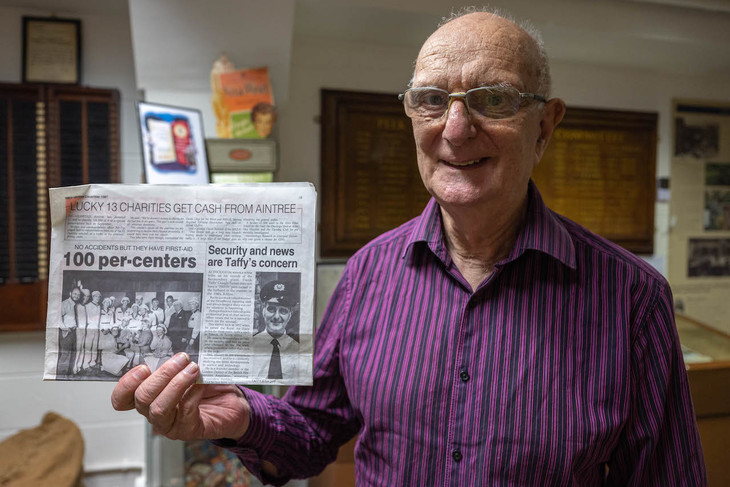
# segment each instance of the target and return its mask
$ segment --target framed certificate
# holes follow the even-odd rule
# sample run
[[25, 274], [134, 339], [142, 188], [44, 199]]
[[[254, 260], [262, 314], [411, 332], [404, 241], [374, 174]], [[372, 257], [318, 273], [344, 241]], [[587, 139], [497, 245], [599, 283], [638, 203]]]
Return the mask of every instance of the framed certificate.
[[72, 19], [27, 17], [23, 17], [23, 36], [22, 77], [23, 82], [79, 84], [80, 80], [81, 55], [80, 20]]
[[137, 105], [146, 183], [154, 184], [208, 184], [210, 179], [201, 114], [198, 110], [139, 101]]

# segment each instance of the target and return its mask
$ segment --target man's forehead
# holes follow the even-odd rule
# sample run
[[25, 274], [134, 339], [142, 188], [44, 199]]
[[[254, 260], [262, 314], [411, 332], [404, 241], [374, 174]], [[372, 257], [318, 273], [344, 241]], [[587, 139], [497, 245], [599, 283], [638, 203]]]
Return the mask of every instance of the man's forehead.
[[505, 19], [485, 13], [477, 13], [458, 18], [446, 24], [436, 31], [424, 44], [417, 59], [414, 80], [415, 84], [433, 83], [435, 79], [441, 82], [466, 84], [470, 88], [494, 82], [505, 82], [524, 84], [530, 81], [519, 79], [524, 77], [527, 72], [526, 65], [533, 61], [535, 47], [529, 35], [517, 25]]

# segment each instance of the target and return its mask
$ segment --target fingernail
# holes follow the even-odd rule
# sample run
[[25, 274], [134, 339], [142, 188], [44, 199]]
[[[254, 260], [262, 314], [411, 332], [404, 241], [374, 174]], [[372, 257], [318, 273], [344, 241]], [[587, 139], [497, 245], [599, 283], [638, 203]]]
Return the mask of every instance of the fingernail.
[[150, 370], [147, 365], [141, 365], [133, 369], [133, 374], [132, 374], [134, 378], [139, 380], [144, 379], [149, 375], [150, 375]]
[[197, 373], [198, 369], [198, 364], [194, 362], [190, 362], [184, 370], [184, 372], [190, 375], [194, 375]]
[[190, 359], [190, 358], [187, 353], [183, 352], [176, 354], [173, 360], [180, 365], [184, 365], [188, 363]]

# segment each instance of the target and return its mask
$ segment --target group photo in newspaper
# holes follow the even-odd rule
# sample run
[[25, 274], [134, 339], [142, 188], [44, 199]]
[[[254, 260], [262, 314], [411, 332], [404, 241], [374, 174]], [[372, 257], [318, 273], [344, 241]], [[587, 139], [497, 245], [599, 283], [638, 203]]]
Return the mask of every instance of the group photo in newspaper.
[[202, 383], [283, 384], [312, 384], [314, 245], [316, 194], [310, 183], [250, 184], [242, 185], [188, 186], [114, 185], [91, 185], [51, 189], [51, 248], [44, 380], [116, 380], [133, 367], [144, 363], [153, 371], [178, 352], [186, 352], [200, 366]]

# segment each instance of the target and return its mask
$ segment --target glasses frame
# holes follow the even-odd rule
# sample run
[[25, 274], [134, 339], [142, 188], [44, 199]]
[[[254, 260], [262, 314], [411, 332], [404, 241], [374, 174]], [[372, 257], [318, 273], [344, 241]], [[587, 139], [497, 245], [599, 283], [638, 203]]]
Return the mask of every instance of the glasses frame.
[[519, 102], [514, 113], [506, 117], [492, 117], [484, 114], [478, 111], [473, 112], [483, 117], [495, 120], [509, 118], [516, 115], [522, 105], [522, 100], [532, 100], [547, 103], [547, 98], [542, 95], [531, 93], [524, 93], [509, 85], [494, 85], [474, 88], [463, 92], [449, 92], [443, 89], [435, 87], [415, 87], [406, 89], [403, 93], [398, 94], [398, 100], [403, 103], [406, 114], [409, 118], [421, 118], [414, 114], [409, 114], [409, 109], [405, 100], [407, 92], [422, 91], [437, 91], [446, 94], [448, 98], [448, 103], [442, 114], [433, 120], [440, 120], [449, 112], [452, 102], [456, 99], [462, 99], [467, 110], [467, 113], [472, 114], [468, 100], [468, 94], [484, 90], [493, 90], [497, 89], [504, 90], [511, 90], [517, 93], [519, 97]]

